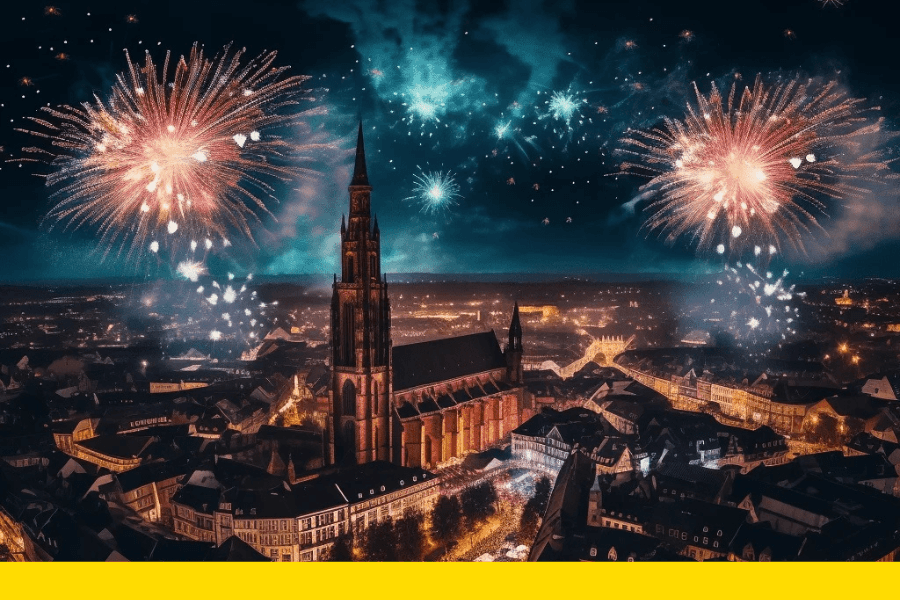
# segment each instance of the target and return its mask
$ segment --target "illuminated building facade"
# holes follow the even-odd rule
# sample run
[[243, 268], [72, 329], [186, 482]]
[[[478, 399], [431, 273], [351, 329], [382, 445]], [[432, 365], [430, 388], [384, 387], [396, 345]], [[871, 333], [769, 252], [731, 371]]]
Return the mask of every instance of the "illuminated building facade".
[[750, 426], [767, 425], [777, 432], [784, 434], [796, 434], [802, 431], [805, 417], [813, 402], [783, 402], [773, 397], [772, 387], [762, 383], [746, 384], [729, 381], [711, 381], [700, 378], [683, 378], [673, 375], [638, 369], [619, 363], [615, 366], [635, 380], [663, 394], [680, 410], [701, 411], [711, 403], [715, 405], [721, 418], [728, 423], [742, 422]]
[[428, 514], [440, 493], [440, 477], [424, 469], [403, 467], [383, 461], [373, 461], [362, 465], [346, 468], [290, 486], [274, 478], [254, 488], [230, 486], [196, 472], [173, 498], [175, 532], [193, 540], [213, 542], [218, 546], [234, 535], [271, 560], [279, 562], [321, 561], [338, 538], [349, 532], [354, 532], [354, 543], [360, 544], [368, 527], [388, 519], [398, 519], [409, 513]]
[[842, 296], [835, 298], [835, 301], [838, 306], [854, 306], [854, 301], [849, 296], [849, 291], [845, 289]]

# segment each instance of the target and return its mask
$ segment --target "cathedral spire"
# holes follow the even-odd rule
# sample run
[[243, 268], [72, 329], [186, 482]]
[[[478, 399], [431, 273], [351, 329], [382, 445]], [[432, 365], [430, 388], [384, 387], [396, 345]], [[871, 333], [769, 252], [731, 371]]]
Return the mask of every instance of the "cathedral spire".
[[522, 331], [520, 322], [518, 302], [515, 302], [513, 314], [509, 329], [509, 343], [508, 348], [512, 351], [522, 351]]
[[362, 124], [361, 119], [359, 123], [357, 144], [354, 171], [350, 186], [369, 186], [367, 175]]

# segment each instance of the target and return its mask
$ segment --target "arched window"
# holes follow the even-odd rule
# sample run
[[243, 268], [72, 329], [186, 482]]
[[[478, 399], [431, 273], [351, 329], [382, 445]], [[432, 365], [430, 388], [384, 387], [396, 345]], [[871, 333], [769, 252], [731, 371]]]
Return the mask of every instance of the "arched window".
[[371, 413], [373, 416], [377, 414], [378, 410], [379, 397], [378, 396], [378, 383], [377, 381], [373, 383], [373, 391], [371, 405]]
[[348, 416], [355, 417], [356, 413], [356, 390], [352, 381], [348, 379], [343, 385], [341, 394], [342, 398], [342, 416]]
[[376, 268], [376, 263], [375, 256], [371, 254], [370, 259], [370, 277], [373, 279], [378, 279], [378, 274]]
[[351, 254], [347, 259], [347, 283], [354, 283], [354, 260]]

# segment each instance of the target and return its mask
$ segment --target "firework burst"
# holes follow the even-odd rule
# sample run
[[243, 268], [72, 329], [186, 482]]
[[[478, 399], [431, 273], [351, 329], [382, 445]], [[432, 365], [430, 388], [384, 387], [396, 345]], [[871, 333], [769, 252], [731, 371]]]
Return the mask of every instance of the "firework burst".
[[579, 103], [572, 94], [565, 92], [554, 92], [548, 102], [549, 115], [555, 119], [565, 122], [567, 127], [578, 109]]
[[189, 260], [185, 260], [180, 262], [177, 266], [177, 273], [184, 278], [196, 283], [201, 275], [205, 275], [207, 271], [205, 266], [202, 262]]
[[432, 121], [439, 122], [447, 107], [446, 102], [448, 95], [446, 85], [434, 86], [426, 86], [418, 85], [409, 91], [409, 100], [403, 105], [407, 106], [409, 123], [417, 120], [423, 124]]
[[760, 78], [738, 95], [734, 84], [725, 99], [714, 85], [708, 98], [695, 87], [697, 106], [689, 106], [684, 121], [666, 119], [661, 127], [634, 133], [623, 141], [627, 148], [624, 152], [640, 158], [640, 163], [623, 162], [622, 170], [651, 178], [640, 190], [657, 195], [648, 208], [651, 214], [644, 227], [664, 234], [669, 242], [689, 233], [702, 251], [717, 246], [720, 253], [738, 254], [753, 244], [781, 246], [782, 239], [803, 250], [802, 234], [821, 228], [815, 215], [824, 213], [828, 202], [861, 197], [887, 164], [878, 152], [862, 152], [863, 137], [880, 131], [883, 119], [872, 120], [865, 114], [878, 109], [861, 109], [862, 100], [847, 98], [834, 82], [818, 87], [793, 80], [767, 88]]
[[416, 182], [414, 188], [414, 195], [405, 199], [406, 201], [417, 202], [421, 205], [421, 211], [427, 213], [435, 213], [442, 210], [448, 210], [452, 206], [457, 204], [457, 198], [461, 197], [459, 185], [455, 181], [453, 174], [449, 172], [422, 172], [414, 176]]
[[[723, 307], [728, 331], [738, 340], [752, 344], [769, 342], [773, 339], [784, 340], [796, 333], [797, 321], [799, 317], [799, 308], [794, 305], [793, 298], [805, 294], [796, 292], [793, 285], [786, 282], [789, 272], [784, 269], [780, 276], [767, 269], [738, 261], [734, 266], [725, 265], [723, 277], [716, 282], [723, 295], [718, 305]], [[711, 298], [711, 307], [717, 306], [716, 299]]]
[[308, 76], [282, 77], [286, 68], [273, 68], [276, 52], [264, 53], [246, 65], [241, 65], [242, 49], [231, 55], [227, 46], [219, 56], [209, 61], [195, 43], [189, 57], [173, 60], [168, 52], [160, 71], [148, 53], [143, 67], [136, 65], [126, 53], [128, 70], [118, 76], [107, 103], [99, 98], [78, 107], [44, 108], [50, 119], [32, 119], [42, 130], [26, 132], [49, 140], [54, 149], [25, 148], [39, 158], [51, 158], [55, 171], [47, 177], [48, 185], [57, 187], [54, 196], [61, 199], [45, 218], [75, 228], [86, 225], [96, 226], [108, 251], [114, 246], [145, 249], [150, 239], [176, 251], [179, 240], [221, 236], [234, 229], [252, 240], [250, 222], [268, 211], [265, 200], [272, 199], [271, 179], [287, 180], [310, 172], [291, 163], [302, 158], [315, 144], [295, 145], [277, 136], [277, 129], [305, 123], [305, 118], [321, 110], [290, 110], [302, 100], [310, 98], [301, 86]]

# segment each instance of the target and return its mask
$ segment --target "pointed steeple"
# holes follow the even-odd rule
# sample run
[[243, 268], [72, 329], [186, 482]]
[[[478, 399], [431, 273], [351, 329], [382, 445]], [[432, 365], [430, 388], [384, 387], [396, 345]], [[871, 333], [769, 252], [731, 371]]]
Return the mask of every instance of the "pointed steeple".
[[341, 230], [342, 238], [346, 231], [345, 219], [343, 214], [342, 213]]
[[522, 331], [520, 322], [518, 302], [515, 302], [513, 315], [509, 329], [509, 341], [508, 348], [512, 351], [522, 351]]
[[373, 235], [377, 237], [379, 233], [379, 228], [378, 224], [377, 215], [374, 216], [373, 231]]
[[358, 138], [356, 152], [354, 172], [350, 186], [369, 186], [367, 175], [362, 124], [360, 119], [358, 131]]

